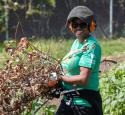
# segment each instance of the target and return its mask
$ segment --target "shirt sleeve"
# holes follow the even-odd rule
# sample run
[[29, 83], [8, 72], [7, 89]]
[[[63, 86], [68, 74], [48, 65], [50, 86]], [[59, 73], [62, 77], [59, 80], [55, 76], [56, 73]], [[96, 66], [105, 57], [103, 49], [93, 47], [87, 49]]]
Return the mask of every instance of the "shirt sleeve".
[[96, 44], [93, 43], [93, 44], [88, 45], [88, 50], [84, 52], [83, 53], [81, 57], [79, 62], [79, 66], [81, 66], [93, 69], [95, 67], [98, 55], [98, 51], [99, 53], [98, 49], [99, 50], [96, 45]]

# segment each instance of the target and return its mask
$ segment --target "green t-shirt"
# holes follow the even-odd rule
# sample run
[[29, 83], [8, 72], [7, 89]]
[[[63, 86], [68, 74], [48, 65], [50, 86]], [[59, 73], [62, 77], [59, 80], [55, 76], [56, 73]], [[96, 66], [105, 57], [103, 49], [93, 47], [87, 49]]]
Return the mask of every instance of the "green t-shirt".
[[[101, 50], [100, 46], [98, 42], [93, 36], [89, 36], [87, 40], [86, 39], [83, 43], [79, 43], [78, 39], [75, 40], [73, 44], [69, 53], [62, 59], [62, 63], [61, 63], [66, 77], [67, 76], [71, 77], [74, 75], [79, 75], [80, 73], [80, 67], [84, 67], [91, 68], [92, 71], [87, 84], [86, 86], [81, 85], [77, 85], [75, 88], [77, 87], [77, 89], [90, 89], [96, 91], [98, 91], [99, 87], [99, 68], [101, 57]], [[87, 106], [91, 106], [86, 100], [79, 98], [74, 98], [74, 104]], [[74, 88], [73, 85], [64, 82], [62, 83], [65, 89], [70, 90]]]

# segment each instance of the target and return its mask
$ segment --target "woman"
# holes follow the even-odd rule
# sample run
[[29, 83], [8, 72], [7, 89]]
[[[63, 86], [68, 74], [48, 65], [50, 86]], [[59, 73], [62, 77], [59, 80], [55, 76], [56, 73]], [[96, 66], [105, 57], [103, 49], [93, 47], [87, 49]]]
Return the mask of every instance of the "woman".
[[64, 76], [61, 77], [62, 82], [64, 89], [69, 93], [65, 93], [60, 105], [57, 111], [56, 115], [102, 115], [102, 104], [101, 97], [99, 91], [99, 68], [101, 57], [101, 50], [100, 46], [98, 42], [91, 34], [95, 29], [96, 27], [96, 23], [95, 21], [93, 12], [88, 8], [84, 6], [78, 6], [74, 8], [73, 8], [69, 14], [68, 16], [66, 25], [71, 32], [73, 32], [76, 37], [76, 39], [72, 45], [72, 46], [68, 54], [64, 57], [62, 61], [62, 65], [64, 72]]

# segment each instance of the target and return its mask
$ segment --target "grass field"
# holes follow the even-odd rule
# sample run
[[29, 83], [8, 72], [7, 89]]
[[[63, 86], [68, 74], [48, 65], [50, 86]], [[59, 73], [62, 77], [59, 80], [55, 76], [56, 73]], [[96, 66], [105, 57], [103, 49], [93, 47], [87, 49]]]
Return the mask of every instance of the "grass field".
[[[61, 38], [63, 39], [59, 38], [61, 39], [47, 39], [49, 40], [43, 39], [38, 40], [34, 40], [30, 43], [32, 44], [37, 48], [42, 51], [48, 52], [49, 53], [53, 55], [53, 57], [61, 59], [70, 49], [71, 46], [74, 40], [72, 39], [68, 39], [68, 40]], [[121, 39], [120, 37], [119, 39], [113, 40], [114, 39], [109, 39], [99, 40], [100, 43], [102, 48], [102, 56], [112, 56], [125, 54], [125, 39], [123, 38]], [[3, 45], [4, 44], [0, 43], [0, 53], [1, 53], [5, 52], [1, 50], [3, 50]]]
[[[69, 51], [72, 44], [74, 40], [73, 39], [71, 40], [67, 40], [63, 39], [59, 40], [49, 39], [51, 40], [39, 40], [34, 42], [34, 45], [41, 50], [47, 51], [52, 53], [53, 56], [57, 58], [57, 57], [60, 58], [61, 58]], [[102, 48], [102, 56], [112, 56], [125, 54], [125, 39], [121, 38], [123, 39], [119, 39], [113, 40], [114, 39], [99, 40], [100, 43]]]
[[117, 55], [121, 55], [125, 54], [125, 38], [121, 38], [123, 39], [111, 40], [113, 39], [109, 40], [111, 39], [103, 40], [100, 41], [102, 49], [102, 55], [104, 56], [108, 56], [113, 55], [113, 56]]
[[2, 53], [3, 45], [4, 44], [0, 43], [0, 53]]

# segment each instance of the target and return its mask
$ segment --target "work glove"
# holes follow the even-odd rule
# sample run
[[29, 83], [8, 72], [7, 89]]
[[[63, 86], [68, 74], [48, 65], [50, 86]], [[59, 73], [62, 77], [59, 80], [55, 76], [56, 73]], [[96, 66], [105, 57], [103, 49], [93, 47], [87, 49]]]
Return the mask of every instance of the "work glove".
[[48, 87], [53, 89], [50, 95], [52, 98], [59, 98], [60, 96], [61, 91], [63, 91], [62, 83], [61, 79], [62, 78], [58, 76], [56, 72], [52, 72], [50, 75], [50, 78], [48, 82]]
[[54, 87], [58, 84], [59, 80], [59, 79], [56, 72], [52, 72], [51, 74], [50, 72], [50, 77], [48, 81], [48, 87], [52, 88], [53, 87]]

